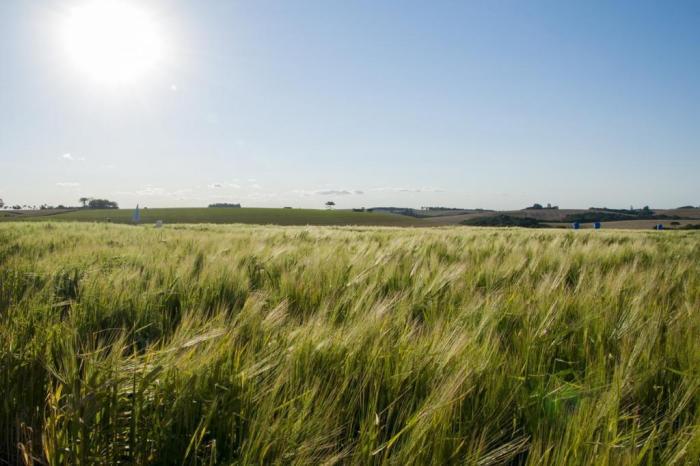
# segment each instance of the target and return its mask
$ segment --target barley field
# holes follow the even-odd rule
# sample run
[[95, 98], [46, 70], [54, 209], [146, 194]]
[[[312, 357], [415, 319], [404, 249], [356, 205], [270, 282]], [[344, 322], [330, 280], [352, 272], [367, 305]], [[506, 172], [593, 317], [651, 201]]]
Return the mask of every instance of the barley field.
[[205, 465], [212, 464], [388, 464], [643, 465], [700, 463], [700, 233], [445, 228], [441, 229], [171, 225], [161, 228], [81, 223], [4, 223], [0, 225], [0, 463], [70, 465], [111, 464]]

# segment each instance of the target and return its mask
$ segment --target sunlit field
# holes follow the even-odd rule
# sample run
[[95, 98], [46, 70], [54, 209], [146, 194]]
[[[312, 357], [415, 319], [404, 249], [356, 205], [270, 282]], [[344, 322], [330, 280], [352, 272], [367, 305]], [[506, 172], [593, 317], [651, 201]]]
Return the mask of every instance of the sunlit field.
[[[166, 223], [189, 224], [211, 223], [218, 224], [230, 224], [235, 223], [252, 224], [301, 225], [361, 225], [384, 226], [419, 226], [421, 221], [412, 217], [379, 212], [354, 212], [350, 210], [334, 210], [267, 208], [159, 208], [154, 209], [143, 209], [140, 213], [142, 223], [153, 225], [158, 219]], [[98, 222], [133, 224], [133, 209], [76, 209], [78, 210], [34, 211], [25, 211], [20, 214], [12, 211], [0, 212], [0, 221], [43, 221]]]
[[0, 459], [8, 463], [61, 464], [491, 464], [566, 465], [696, 464], [700, 463], [700, 236], [698, 232], [635, 232], [449, 228], [437, 229], [338, 227], [182, 226], [154, 227], [80, 223], [1, 223], [0, 228]]

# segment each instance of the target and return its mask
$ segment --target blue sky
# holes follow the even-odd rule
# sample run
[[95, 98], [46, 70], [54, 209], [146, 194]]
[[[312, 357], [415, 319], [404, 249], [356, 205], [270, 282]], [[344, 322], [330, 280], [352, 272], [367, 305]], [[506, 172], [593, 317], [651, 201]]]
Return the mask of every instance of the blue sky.
[[700, 203], [700, 2], [591, 1], [579, 2], [544, 1], [425, 2], [395, 1], [131, 1], [151, 17], [167, 49], [156, 66], [137, 80], [117, 87], [95, 82], [72, 63], [56, 31], [70, 12], [91, 0], [5, 0], [0, 3], [0, 197], [13, 204], [76, 204], [80, 196], [107, 197], [125, 206], [196, 206], [229, 201], [251, 206], [321, 207], [329, 199], [344, 207], [388, 205], [518, 208], [537, 202], [569, 207], [649, 205], [663, 207]]

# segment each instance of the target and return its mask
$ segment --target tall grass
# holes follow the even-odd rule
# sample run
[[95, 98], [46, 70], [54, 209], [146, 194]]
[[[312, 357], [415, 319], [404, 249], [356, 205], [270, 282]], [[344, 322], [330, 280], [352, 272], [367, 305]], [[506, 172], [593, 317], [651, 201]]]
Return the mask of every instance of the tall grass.
[[0, 458], [6, 462], [34, 464], [450, 464], [696, 464], [700, 463], [700, 238], [696, 232], [583, 232], [506, 230], [216, 226], [173, 226], [162, 229], [94, 224], [0, 224]]

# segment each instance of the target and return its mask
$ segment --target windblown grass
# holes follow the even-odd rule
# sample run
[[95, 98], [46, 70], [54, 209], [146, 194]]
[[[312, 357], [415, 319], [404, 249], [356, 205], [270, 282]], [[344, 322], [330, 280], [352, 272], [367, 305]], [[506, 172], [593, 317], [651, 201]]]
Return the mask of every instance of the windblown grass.
[[480, 464], [699, 464], [700, 452], [700, 235], [695, 232], [586, 232], [506, 230], [216, 226], [172, 226], [161, 229], [98, 224], [14, 223], [0, 225], [0, 458], [9, 462], [64, 464]]

